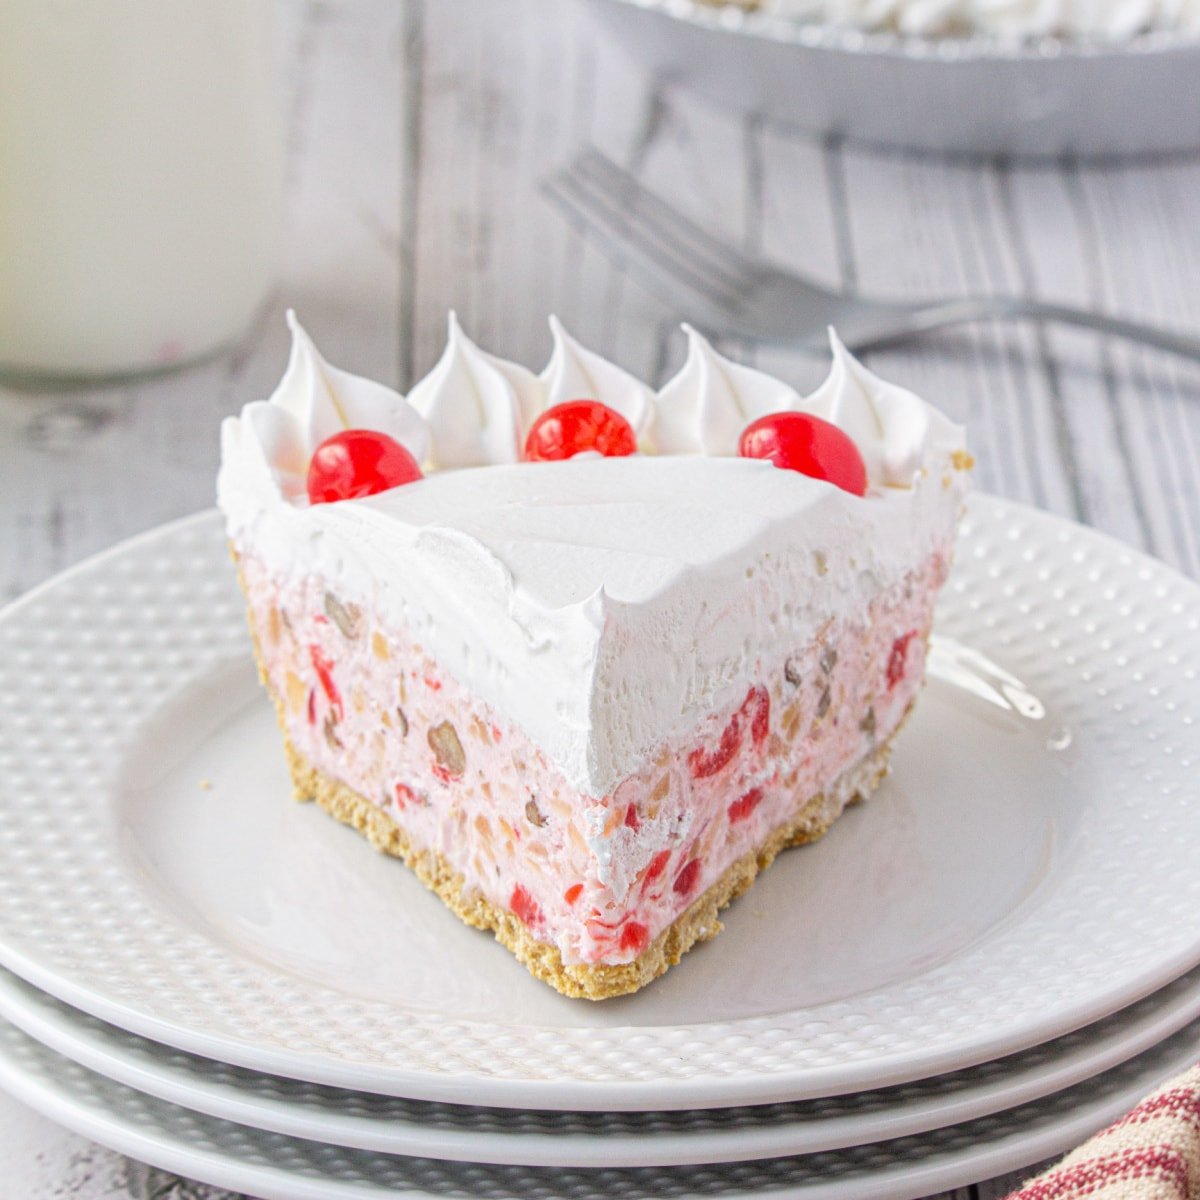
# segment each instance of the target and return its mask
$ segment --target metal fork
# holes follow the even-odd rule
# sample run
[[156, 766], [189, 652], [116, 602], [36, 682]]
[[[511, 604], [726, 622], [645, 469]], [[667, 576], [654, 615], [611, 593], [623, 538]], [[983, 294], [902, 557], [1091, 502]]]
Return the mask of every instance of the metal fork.
[[817, 350], [827, 345], [826, 327], [833, 325], [849, 348], [860, 350], [897, 342], [943, 327], [986, 319], [1027, 319], [1055, 321], [1115, 335], [1200, 361], [1200, 337], [1098, 313], [1014, 296], [987, 295], [914, 302], [887, 302], [834, 291], [737, 249], [692, 222], [595, 149], [588, 149], [566, 168], [542, 182], [545, 193], [596, 236], [603, 251], [624, 263], [645, 286], [710, 335], [733, 334], [750, 340]]

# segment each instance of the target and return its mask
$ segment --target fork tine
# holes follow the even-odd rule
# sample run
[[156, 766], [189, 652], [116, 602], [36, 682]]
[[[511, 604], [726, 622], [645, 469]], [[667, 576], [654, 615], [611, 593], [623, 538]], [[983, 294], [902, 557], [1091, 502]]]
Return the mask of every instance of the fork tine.
[[688, 218], [638, 181], [635, 177], [592, 146], [582, 152], [573, 165], [577, 173], [590, 179], [595, 185], [621, 201], [653, 225], [658, 236], [668, 239], [689, 258], [700, 257], [707, 259], [713, 269], [730, 278], [736, 287], [756, 271], [758, 265], [745, 254], [721, 240]]
[[629, 266], [656, 293], [674, 304], [681, 288], [691, 293], [710, 315], [719, 313], [721, 304], [734, 305], [737, 297], [729, 294], [728, 283], [696, 269], [697, 263], [679, 255], [635, 221], [630, 221], [627, 213], [607, 194], [585, 186], [568, 170], [543, 182], [543, 190], [572, 216], [579, 219], [607, 245], [610, 251], [623, 251]]
[[691, 280], [695, 286], [707, 292], [724, 292], [736, 296], [736, 282], [726, 273], [706, 259], [693, 253], [685, 241], [665, 234], [656, 221], [647, 221], [636, 207], [628, 203], [619, 190], [593, 178], [575, 162], [560, 175], [558, 180], [564, 191], [568, 192], [581, 209], [586, 208], [595, 218], [603, 214], [608, 232], [616, 243], [636, 244], [641, 252], [668, 266], [673, 271]]

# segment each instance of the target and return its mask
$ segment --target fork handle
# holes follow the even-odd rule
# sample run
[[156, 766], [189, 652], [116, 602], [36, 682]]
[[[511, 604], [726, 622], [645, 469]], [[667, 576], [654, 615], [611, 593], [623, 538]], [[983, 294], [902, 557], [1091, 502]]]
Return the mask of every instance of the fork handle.
[[1062, 305], [1009, 296], [978, 296], [933, 303], [911, 312], [906, 331], [886, 334], [872, 341], [879, 343], [916, 333], [983, 319], [1027, 319], [1053, 321], [1110, 334], [1200, 361], [1200, 337], [1157, 327], [1122, 318]]

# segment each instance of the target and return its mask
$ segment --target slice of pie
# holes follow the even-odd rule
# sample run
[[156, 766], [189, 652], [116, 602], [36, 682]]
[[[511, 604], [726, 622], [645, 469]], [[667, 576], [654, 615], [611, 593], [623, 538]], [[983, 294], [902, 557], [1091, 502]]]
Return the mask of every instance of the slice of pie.
[[[891, 742], [919, 694], [935, 597], [946, 576], [970, 461], [960, 431], [917, 397], [874, 378], [837, 344], [831, 377], [812, 397], [721, 357], [695, 332], [683, 371], [658, 394], [556, 330], [552, 367], [540, 377], [473, 347], [453, 321], [447, 355], [406, 401], [385, 388], [327, 366], [295, 321], [293, 354], [277, 393], [225, 422], [219, 494], [247, 603], [259, 669], [276, 707], [297, 796], [311, 800], [405, 862], [465, 922], [490, 930], [537, 976], [567, 995], [600, 998], [636, 991], [721, 928], [717, 915], [783, 848], [819, 838], [852, 799], [867, 796], [885, 774]], [[318, 504], [308, 499], [314, 471], [348, 428], [403, 447], [428, 470], [386, 490]], [[840, 455], [855, 455], [864, 492], [736, 452], [746, 426], [766, 424], [777, 447], [780, 414], [799, 414], [818, 430], [811, 470], [839, 479]], [[558, 446], [559, 461], [522, 461], [538, 444]], [[604, 438], [609, 413], [625, 441]]]

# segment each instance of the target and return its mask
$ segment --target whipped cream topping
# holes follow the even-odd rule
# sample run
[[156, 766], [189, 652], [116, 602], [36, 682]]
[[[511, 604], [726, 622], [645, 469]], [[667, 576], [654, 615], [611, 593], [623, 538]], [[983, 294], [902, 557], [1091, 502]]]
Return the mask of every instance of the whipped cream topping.
[[348, 428], [366, 428], [386, 433], [402, 444], [420, 462], [426, 458], [430, 442], [427, 424], [399, 393], [379, 383], [330, 366], [321, 355], [291, 309], [286, 317], [293, 339], [286, 372], [269, 400], [249, 403], [243, 410], [240, 421], [230, 418], [222, 427], [223, 457], [241, 457], [251, 478], [291, 500], [305, 495], [308, 463], [316, 447], [329, 437]]
[[[748, 669], [784, 642], [805, 646], [829, 621], [860, 612], [877, 589], [898, 582], [930, 553], [947, 553], [965, 486], [962, 432], [912, 394], [886, 384], [857, 363], [835, 339], [832, 374], [808, 400], [769, 376], [724, 360], [693, 332], [689, 365], [655, 398], [653, 426], [668, 445], [677, 431], [702, 429], [704, 452], [543, 463], [500, 462], [467, 470], [436, 471], [422, 480], [364, 499], [309, 506], [300, 484], [315, 440], [344, 421], [381, 421], [417, 455], [424, 430], [417, 408], [429, 419], [435, 465], [515, 451], [524, 404], [545, 395], [541, 381], [521, 398], [511, 367], [473, 347], [451, 320], [451, 347], [408, 404], [386, 389], [362, 390], [353, 376], [326, 367], [295, 323], [296, 345], [283, 382], [269, 401], [251, 404], [223, 425], [218, 497], [234, 545], [283, 577], [323, 576], [342, 598], [406, 627], [459, 682], [520, 725], [577, 791], [604, 796], [666, 740], [691, 728], [701, 716], [741, 699]], [[780, 405], [810, 409], [846, 428], [863, 452], [872, 485], [865, 498], [768, 463], [733, 456], [737, 423]], [[457, 412], [467, 428], [446, 430]], [[654, 679], [654, 687], [633, 687], [635, 679]]]
[[579, 344], [553, 315], [549, 320], [554, 343], [550, 360], [540, 376], [520, 365], [481, 350], [466, 336], [452, 311], [446, 350], [429, 374], [412, 388], [408, 398], [410, 405], [427, 420], [432, 434], [432, 451], [428, 463], [436, 469], [519, 462], [527, 432], [537, 416], [551, 406], [573, 399], [597, 399], [627, 419], [640, 439], [646, 435], [654, 414], [654, 391], [615, 364]]
[[247, 472], [273, 478], [277, 493], [292, 500], [302, 496], [311, 451], [327, 437], [345, 427], [376, 429], [391, 434], [431, 469], [518, 462], [528, 426], [546, 407], [572, 398], [596, 398], [628, 418], [645, 447], [661, 454], [736, 455], [740, 434], [750, 422], [776, 411], [808, 411], [838, 425], [855, 441], [863, 457], [871, 489], [909, 487], [930, 456], [963, 446], [963, 432], [912, 392], [882, 380], [851, 355], [831, 328], [832, 365], [829, 376], [811, 396], [803, 397], [783, 381], [720, 355], [702, 335], [685, 325], [689, 348], [683, 368], [655, 395], [646, 384], [581, 345], [552, 317], [554, 350], [541, 376], [475, 347], [451, 312], [446, 350], [436, 365], [405, 399], [391, 389], [328, 365], [292, 313], [287, 314], [293, 342], [287, 369], [271, 400], [248, 404], [240, 417], [226, 422], [224, 437], [246, 442]]
[[838, 426], [854, 440], [864, 458], [871, 487], [911, 487], [917, 473], [922, 469], [932, 444], [948, 449], [963, 445], [963, 432], [912, 392], [882, 380], [851, 355], [833, 329], [829, 331], [834, 362], [827, 380], [803, 402], [802, 408]]
[[699, 333], [685, 325], [690, 345], [683, 369], [657, 394], [654, 438], [660, 453], [677, 454], [736, 455], [741, 433], [750, 422], [775, 412], [806, 411], [837, 425], [854, 440], [864, 458], [870, 488], [909, 487], [933, 450], [945, 452], [963, 445], [963, 432], [912, 392], [881, 380], [851, 355], [831, 328], [830, 337], [833, 359], [830, 374], [815, 392], [804, 398], [782, 381], [721, 356]]
[[523, 431], [541, 408], [541, 386], [536, 376], [526, 368], [482, 351], [464, 334], [454, 312], [450, 313], [446, 350], [431, 372], [409, 392], [409, 404], [429, 422], [433, 443], [431, 466], [446, 468], [519, 461]]
[[617, 412], [629, 422], [639, 440], [647, 435], [654, 413], [654, 392], [650, 387], [625, 370], [596, 353], [585, 348], [566, 331], [557, 317], [551, 316], [549, 321], [553, 339], [553, 349], [549, 363], [539, 377], [544, 391], [542, 410], [575, 399], [595, 399]]
[[766, 414], [801, 408], [801, 399], [796, 391], [780, 380], [721, 356], [701, 334], [684, 324], [688, 340], [687, 358], [680, 372], [661, 389], [656, 400], [655, 440], [660, 453], [674, 454], [736, 455], [740, 435], [747, 425]]
[[757, 8], [805, 23], [823, 23], [869, 30], [890, 30], [913, 36], [939, 37], [984, 34], [1007, 40], [1025, 40], [1047, 37], [1120, 43], [1150, 31], [1200, 32], [1200, 0], [761, 0]]

